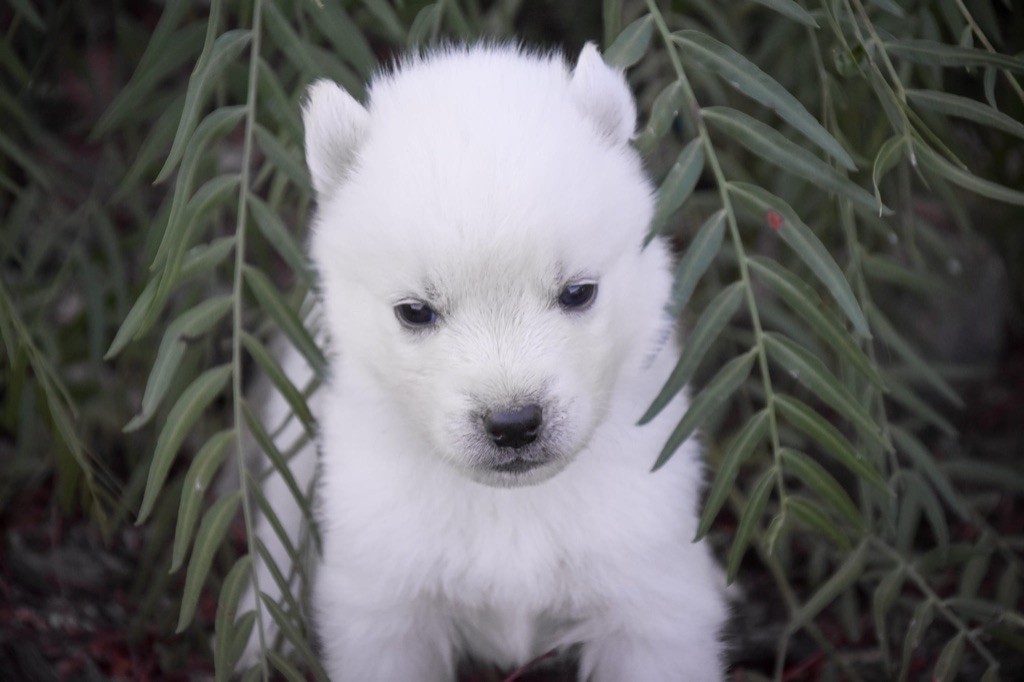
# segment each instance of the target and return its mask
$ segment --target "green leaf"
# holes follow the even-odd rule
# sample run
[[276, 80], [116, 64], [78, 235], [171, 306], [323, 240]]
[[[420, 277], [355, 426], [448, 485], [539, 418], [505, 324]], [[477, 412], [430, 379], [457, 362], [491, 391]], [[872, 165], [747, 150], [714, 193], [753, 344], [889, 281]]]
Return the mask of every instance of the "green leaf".
[[159, 183], [166, 179], [183, 156], [186, 145], [191, 138], [208, 92], [229, 64], [234, 61], [251, 40], [251, 31], [243, 29], [234, 29], [225, 32], [216, 38], [209, 53], [203, 53], [189, 81], [181, 120], [170, 151], [163, 167], [154, 182]]
[[735, 313], [743, 299], [743, 283], [737, 282], [722, 290], [707, 306], [686, 340], [683, 351], [672, 373], [654, 401], [640, 420], [640, 424], [646, 424], [660, 412], [690, 380], [715, 340]]
[[811, 501], [794, 494], [789, 494], [784, 501], [784, 511], [787, 518], [791, 517], [796, 519], [807, 527], [815, 531], [829, 540], [840, 549], [849, 549], [851, 545], [850, 541], [834, 522], [818, 505]]
[[769, 332], [764, 335], [765, 347], [770, 357], [819, 398], [838, 412], [853, 424], [862, 434], [871, 438], [879, 446], [891, 451], [891, 446], [881, 435], [879, 428], [865, 408], [860, 403], [832, 374], [820, 360], [805, 349], [779, 334]]
[[820, 465], [807, 455], [794, 449], [785, 447], [780, 450], [784, 471], [795, 476], [823, 500], [829, 503], [831, 507], [844, 517], [856, 528], [861, 531], [865, 530], [865, 524], [858, 509], [846, 492], [833, 476]]
[[786, 91], [784, 87], [742, 55], [726, 45], [695, 30], [683, 30], [673, 34], [674, 39], [688, 55], [716, 73], [724, 80], [744, 94], [772, 110], [836, 160], [848, 170], [856, 170], [855, 164], [850, 156], [835, 139], [807, 110], [799, 101]]
[[826, 607], [842, 593], [851, 587], [862, 575], [867, 562], [869, 551], [867, 542], [861, 542], [847, 557], [843, 564], [838, 567], [831, 576], [793, 615], [787, 627], [787, 631], [792, 633], [809, 623]]
[[169, 325], [163, 337], [151, 369], [141, 404], [140, 412], [124, 427], [124, 432], [132, 432], [142, 427], [152, 418], [179, 371], [181, 362], [190, 341], [206, 333], [226, 315], [233, 305], [232, 295], [224, 295], [201, 302], [193, 308], [183, 313]]
[[894, 0], [872, 0], [872, 3], [887, 12], [897, 17], [904, 17], [905, 13], [902, 7]]
[[321, 73], [324, 66], [316, 61], [309, 50], [310, 41], [301, 39], [274, 2], [263, 4], [263, 17], [268, 36], [280, 50], [284, 57], [294, 65], [299, 73], [312, 75]]
[[905, 470], [899, 473], [907, 487], [903, 495], [914, 497], [925, 513], [932, 531], [938, 551], [943, 555], [949, 554], [950, 538], [949, 530], [942, 507], [932, 488], [914, 471]]
[[950, 682], [955, 679], [961, 665], [964, 647], [965, 632], [961, 631], [947, 642], [939, 656], [931, 678], [935, 682]]
[[762, 5], [788, 18], [806, 26], [814, 28], [818, 28], [819, 26], [811, 14], [793, 0], [751, 0]]
[[889, 398], [903, 406], [913, 414], [935, 427], [947, 435], [951, 436], [956, 434], [957, 430], [952, 424], [911, 390], [903, 385], [900, 381], [890, 381], [886, 383], [889, 388]]
[[867, 191], [854, 183], [812, 153], [785, 137], [782, 133], [744, 113], [727, 107], [707, 107], [701, 112], [704, 119], [754, 153], [780, 168], [812, 182], [816, 186], [839, 195], [870, 210], [886, 215], [893, 213]]
[[673, 317], [678, 316], [689, 301], [697, 283], [710, 266], [720, 249], [724, 237], [726, 213], [724, 209], [719, 209], [706, 220], [694, 237], [685, 254], [677, 267], [672, 293], [672, 302], [670, 311]]
[[298, 629], [293, 621], [281, 608], [277, 603], [266, 594], [261, 594], [262, 600], [270, 611], [276, 623], [285, 637], [302, 657], [304, 663], [308, 665], [315, 678], [323, 682], [329, 682], [328, 677], [317, 657], [311, 649], [307, 638]]
[[[252, 435], [263, 452], [270, 461], [302, 511], [306, 521], [315, 532], [314, 518], [309, 501], [300, 487], [284, 457], [258, 418], [247, 403], [243, 401], [242, 408], [244, 417]], [[283, 542], [290, 545], [290, 540], [286, 534], [279, 533]], [[272, 515], [267, 514], [268, 519], [273, 519]], [[278, 526], [279, 532], [284, 530]]]
[[406, 43], [407, 48], [415, 48], [419, 46], [425, 46], [431, 43], [432, 39], [433, 27], [441, 21], [441, 8], [439, 3], [432, 3], [423, 7], [417, 14], [410, 27]]
[[190, 198], [199, 164], [204, 154], [208, 153], [214, 141], [231, 131], [244, 118], [245, 108], [241, 106], [231, 106], [218, 109], [206, 116], [188, 140], [181, 159], [181, 167], [177, 177], [167, 225], [154, 258], [154, 268], [163, 263], [174, 246], [181, 244], [184, 232], [189, 225], [182, 218]]
[[206, 492], [213, 477], [222, 465], [229, 445], [235, 435], [233, 428], [219, 432], [210, 438], [193, 459], [183, 484], [177, 519], [170, 572], [174, 572], [181, 566], [191, 542], [193, 533]]
[[992, 66], [1019, 73], [1024, 72], [1024, 59], [983, 50], [948, 45], [929, 40], [919, 39], [908, 39], [904, 40], [892, 40], [884, 43], [884, 49], [890, 54], [919, 64], [949, 67], [975, 67]]
[[873, 163], [872, 179], [875, 196], [879, 206], [879, 216], [882, 215], [881, 207], [882, 203], [879, 184], [881, 180], [903, 157], [903, 152], [908, 149], [907, 138], [901, 135], [894, 135], [881, 145]]
[[651, 227], [651, 232], [660, 232], [667, 220], [690, 196], [698, 181], [704, 166], [704, 156], [702, 141], [699, 137], [690, 141], [682, 150], [659, 188], [657, 204]]
[[753, 416], [734, 439], [724, 457], [707, 497], [694, 541], [701, 539], [707, 532], [731, 491], [740, 466], [747, 460], [754, 449], [767, 436], [770, 419], [767, 410], [762, 410]]
[[897, 331], [876, 306], [872, 305], [868, 307], [867, 311], [872, 327], [878, 335], [880, 340], [904, 360], [913, 369], [916, 374], [954, 406], [960, 408], [964, 407], [963, 401], [954, 389], [938, 373], [931, 364], [924, 360], [916, 351]]
[[797, 399], [777, 393], [774, 397], [774, 402], [781, 416], [793, 426], [813, 439], [823, 448], [826, 453], [836, 458], [838, 462], [849, 469], [859, 477], [874, 485], [878, 490], [892, 494], [885, 479], [875, 466], [861, 456], [850, 442], [831, 424], [815, 411]]
[[999, 682], [1000, 678], [1000, 663], [991, 663], [988, 667], [979, 682]]
[[250, 193], [248, 197], [249, 207], [253, 218], [261, 234], [265, 237], [298, 277], [307, 285], [311, 285], [315, 278], [314, 271], [303, 250], [297, 243], [276, 213], [256, 195]]
[[876, 636], [882, 651], [887, 671], [890, 665], [891, 655], [887, 627], [887, 616], [892, 606], [902, 591], [905, 580], [904, 566], [899, 566], [880, 581], [874, 592], [872, 602], [872, 614]]
[[316, 435], [316, 421], [309, 409], [303, 395], [287, 376], [278, 362], [256, 338], [244, 331], [242, 331], [242, 342], [249, 353], [287, 402], [304, 427], [307, 433], [312, 437]]
[[956, 166], [924, 144], [915, 142], [914, 148], [923, 167], [955, 184], [982, 196], [1024, 207], [1024, 192], [1018, 191], [978, 177]]
[[925, 632], [934, 618], [934, 603], [929, 599], [925, 599], [916, 606], [912, 615], [904, 642], [902, 653], [901, 669], [899, 679], [906, 680], [914, 649], [918, 646]]
[[649, 45], [653, 29], [653, 17], [648, 14], [627, 25], [611, 45], [604, 51], [604, 60], [608, 65], [623, 69], [631, 67], [642, 58]]
[[277, 138], [261, 125], [257, 124], [255, 128], [255, 136], [259, 146], [275, 169], [280, 171], [304, 194], [310, 194], [312, 190], [311, 182], [307, 171], [301, 159], [294, 153], [283, 145]]
[[331, 43], [334, 51], [355, 67], [363, 79], [370, 79], [377, 67], [377, 59], [364, 34], [345, 10], [340, 3], [327, 2], [316, 6], [309, 3], [302, 3], [312, 17], [312, 22]]
[[648, 145], [661, 138], [669, 131], [678, 112], [685, 102], [684, 89], [679, 81], [673, 81], [664, 88], [655, 99], [652, 105], [649, 117], [640, 138], [644, 139]]
[[186, 388], [171, 410], [158, 438], [153, 457], [151, 462], [144, 495], [136, 524], [140, 525], [145, 522], [151, 512], [180, 446], [198, 418], [227, 383], [232, 371], [230, 363], [207, 370]]
[[751, 350], [727, 363], [700, 393], [691, 402], [688, 410], [672, 433], [653, 466], [651, 471], [655, 471], [665, 464], [678, 448], [706, 418], [722, 406], [739, 387], [748, 376], [756, 356], [756, 348]]
[[273, 284], [264, 273], [246, 264], [243, 273], [246, 283], [261, 306], [276, 323], [289, 339], [306, 359], [317, 374], [323, 375], [326, 370], [326, 359], [294, 310], [283, 300]]
[[899, 426], [891, 425], [890, 432], [898, 452], [908, 458], [913, 464], [916, 470], [920, 471], [930, 482], [931, 486], [936, 490], [950, 508], [954, 510], [963, 521], [969, 521], [970, 515], [945, 473], [940, 468], [932, 455], [919, 440], [910, 432]]
[[204, 516], [199, 528], [188, 568], [176, 632], [181, 633], [192, 621], [202, 588], [208, 574], [215, 553], [221, 548], [228, 528], [237, 510], [242, 497], [242, 491], [235, 492], [217, 501]]
[[1019, 121], [975, 100], [969, 98], [937, 91], [911, 89], [906, 91], [906, 95], [911, 102], [921, 107], [944, 114], [968, 120], [1024, 138], [1024, 124]]
[[103, 359], [110, 361], [122, 351], [141, 329], [147, 312], [152, 304], [159, 284], [159, 278], [152, 278], [146, 285], [124, 319]]
[[275, 669], [283, 675], [285, 679], [291, 682], [306, 682], [305, 676], [283, 656], [273, 649], [267, 649], [267, 657]]
[[730, 549], [727, 564], [727, 582], [731, 583], [736, 577], [742, 560], [766, 507], [771, 492], [774, 488], [776, 471], [773, 466], [765, 472], [755, 485], [741, 516]]
[[228, 682], [238, 657], [231, 656], [230, 647], [237, 605], [242, 593], [251, 583], [252, 558], [247, 553], [237, 560], [225, 578], [220, 589], [215, 620], [214, 655], [217, 682]]
[[832, 256], [819, 239], [786, 202], [757, 186], [739, 182], [730, 182], [727, 186], [730, 193], [734, 195], [756, 215], [770, 224], [825, 286], [850, 320], [858, 334], [870, 339], [870, 332], [862, 310], [843, 273]]
[[886, 386], [874, 364], [854, 342], [838, 317], [830, 309], [822, 307], [820, 298], [815, 291], [783, 266], [768, 258], [754, 256], [748, 258], [748, 264], [751, 270], [777, 293], [780, 297], [814, 332], [834, 349], [839, 357], [847, 362], [880, 389], [886, 390]]

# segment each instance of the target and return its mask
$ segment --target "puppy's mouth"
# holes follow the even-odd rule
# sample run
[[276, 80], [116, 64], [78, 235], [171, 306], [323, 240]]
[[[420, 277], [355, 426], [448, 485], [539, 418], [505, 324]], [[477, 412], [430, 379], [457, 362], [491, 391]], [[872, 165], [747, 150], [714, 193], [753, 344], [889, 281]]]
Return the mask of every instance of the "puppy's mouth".
[[523, 473], [534, 469], [543, 465], [543, 461], [530, 460], [523, 458], [516, 458], [503, 463], [491, 465], [491, 469], [496, 472], [507, 473]]

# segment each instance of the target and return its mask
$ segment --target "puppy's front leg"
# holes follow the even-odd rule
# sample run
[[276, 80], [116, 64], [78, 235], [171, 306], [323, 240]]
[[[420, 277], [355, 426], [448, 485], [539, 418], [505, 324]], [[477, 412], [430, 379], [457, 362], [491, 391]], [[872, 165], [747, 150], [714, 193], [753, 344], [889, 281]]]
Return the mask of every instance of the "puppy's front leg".
[[451, 624], [426, 602], [361, 605], [332, 599], [318, 605], [321, 641], [326, 669], [332, 682], [449, 682], [455, 678], [451, 637]]

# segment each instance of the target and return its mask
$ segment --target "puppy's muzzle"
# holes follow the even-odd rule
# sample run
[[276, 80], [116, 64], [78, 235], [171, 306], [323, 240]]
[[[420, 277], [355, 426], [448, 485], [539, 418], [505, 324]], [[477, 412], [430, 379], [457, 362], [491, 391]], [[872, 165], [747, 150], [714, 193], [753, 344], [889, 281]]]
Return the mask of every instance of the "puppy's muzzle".
[[524, 406], [490, 411], [483, 418], [484, 427], [486, 432], [493, 444], [500, 448], [520, 449], [532, 443], [536, 440], [543, 422], [542, 408], [536, 404], [529, 404]]

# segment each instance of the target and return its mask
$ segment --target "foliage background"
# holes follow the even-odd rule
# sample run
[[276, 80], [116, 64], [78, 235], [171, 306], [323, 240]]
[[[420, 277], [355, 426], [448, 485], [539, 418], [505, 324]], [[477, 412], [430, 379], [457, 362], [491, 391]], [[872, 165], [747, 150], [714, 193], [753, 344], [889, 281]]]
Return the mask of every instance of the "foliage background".
[[[665, 390], [690, 380], [700, 389], [678, 437], [700, 427], [708, 444], [712, 483], [702, 528], [744, 590], [734, 631], [734, 670], [740, 679], [998, 679], [1022, 666], [1021, 567], [1024, 479], [1019, 462], [1024, 391], [1022, 234], [1024, 167], [1023, 14], [1001, 0], [822, 0], [628, 2], [299, 0], [73, 2], [13, 0], [0, 10], [0, 203], [3, 237], [0, 241], [0, 513], [5, 529], [0, 578], [0, 668], [15, 679], [167, 678], [205, 672], [225, 678], [249, 628], [277, 622], [283, 633], [251, 676], [320, 677], [297, 599], [262, 603], [254, 614], [236, 613], [236, 600], [261, 549], [244, 540], [260, 505], [258, 470], [214, 486], [216, 472], [245, 466], [238, 447], [249, 430], [280, 469], [290, 452], [272, 437], [282, 426], [260, 424], [244, 390], [263, 375], [288, 399], [307, 432], [315, 428], [304, 401], [314, 387], [288, 383], [265, 348], [279, 335], [296, 345], [315, 369], [324, 362], [299, 312], [315, 282], [300, 245], [311, 204], [298, 111], [305, 84], [327, 75], [362, 97], [366, 78], [399, 51], [445, 38], [512, 37], [577, 52], [586, 40], [599, 40], [609, 61], [628, 67], [643, 117], [637, 142], [661, 191], [655, 227], [675, 242], [682, 256], [676, 287], [690, 349]], [[558, 668], [543, 660], [526, 674], [557, 680]], [[496, 671], [475, 670], [468, 679], [503, 679]], [[281, 581], [301, 577], [281, 566]]]

